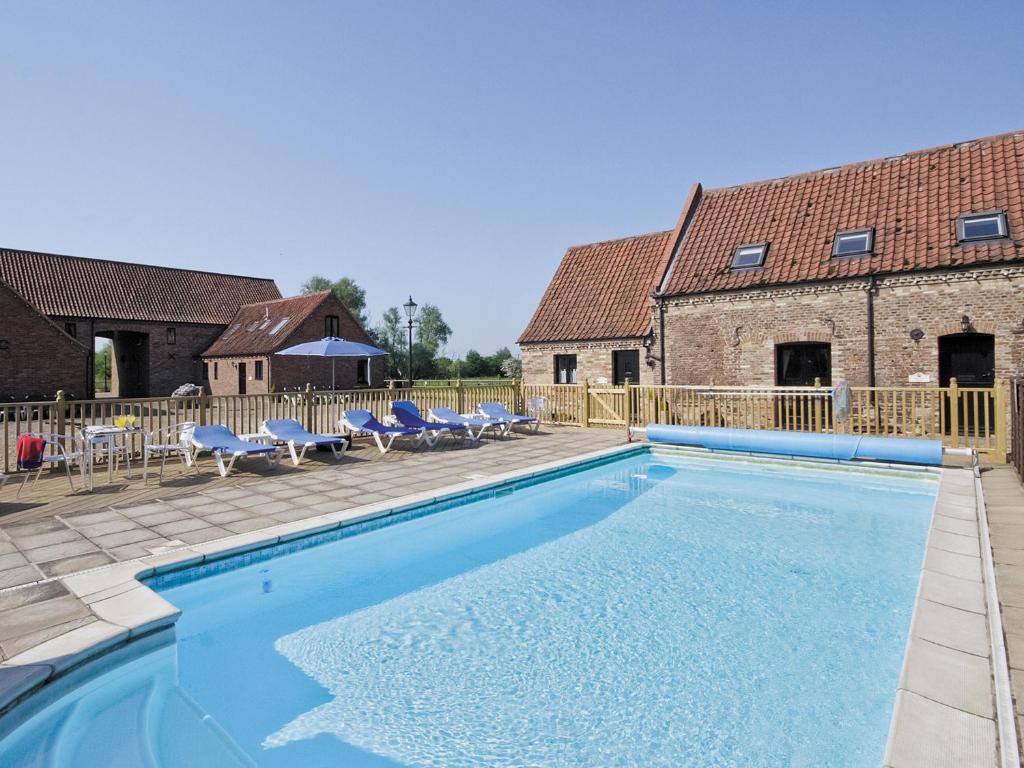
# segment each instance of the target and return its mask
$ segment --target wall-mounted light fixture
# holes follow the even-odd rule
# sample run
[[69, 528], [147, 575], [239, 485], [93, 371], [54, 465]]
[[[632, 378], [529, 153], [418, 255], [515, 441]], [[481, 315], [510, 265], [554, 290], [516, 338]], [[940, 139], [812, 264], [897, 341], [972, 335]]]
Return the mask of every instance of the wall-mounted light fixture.
[[653, 352], [653, 349], [655, 341], [653, 331], [649, 331], [642, 339], [642, 344], [645, 351], [645, 361], [649, 368], [654, 368], [655, 367], [659, 359]]
[[909, 334], [911, 339], [915, 342], [919, 342], [925, 335], [923, 331], [919, 328], [913, 328]]
[[972, 330], [972, 325], [971, 320], [967, 314], [962, 316], [960, 321], [961, 325], [961, 329], [963, 333], [970, 333]]

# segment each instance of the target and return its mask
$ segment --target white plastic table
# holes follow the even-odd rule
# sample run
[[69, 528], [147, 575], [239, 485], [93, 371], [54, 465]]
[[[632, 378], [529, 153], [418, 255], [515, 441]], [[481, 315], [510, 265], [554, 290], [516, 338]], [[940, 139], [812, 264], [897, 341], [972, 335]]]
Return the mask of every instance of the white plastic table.
[[[115, 443], [119, 437], [124, 439], [130, 435], [142, 433], [141, 427], [120, 427], [113, 425], [98, 425], [84, 428], [82, 431], [85, 439], [84, 454], [84, 467], [87, 472], [88, 480], [87, 487], [89, 491], [93, 490], [94, 484], [93, 478], [94, 448], [98, 438], [108, 438], [112, 441], [108, 444], [107, 451], [108, 484], [113, 484], [113, 459], [116, 448]], [[130, 452], [126, 449], [125, 453], [128, 470], [128, 478], [132, 479], [131, 460]]]

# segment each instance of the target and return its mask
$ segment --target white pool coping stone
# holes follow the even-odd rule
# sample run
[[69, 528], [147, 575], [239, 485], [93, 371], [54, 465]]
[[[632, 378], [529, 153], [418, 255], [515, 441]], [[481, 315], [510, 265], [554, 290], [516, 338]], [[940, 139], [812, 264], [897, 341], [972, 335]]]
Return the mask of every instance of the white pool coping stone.
[[[990, 606], [986, 598], [983, 562], [985, 537], [980, 536], [974, 473], [965, 469], [926, 469], [890, 464], [840, 465], [853, 471], [894, 473], [929, 472], [940, 478], [884, 761], [885, 768], [991, 768], [1000, 764], [997, 731], [1006, 734], [1006, 726], [997, 729], [992, 660], [995, 655], [988, 627]], [[681, 454], [787, 465], [812, 463], [833, 470], [838, 462], [734, 454], [633, 443], [352, 509], [321, 515], [66, 576], [58, 580], [89, 607], [98, 620], [23, 651], [0, 665], [0, 716], [70, 671], [130, 641], [172, 627], [181, 612], [140, 580], [336, 529], [566, 469], [648, 449], [657, 454]]]

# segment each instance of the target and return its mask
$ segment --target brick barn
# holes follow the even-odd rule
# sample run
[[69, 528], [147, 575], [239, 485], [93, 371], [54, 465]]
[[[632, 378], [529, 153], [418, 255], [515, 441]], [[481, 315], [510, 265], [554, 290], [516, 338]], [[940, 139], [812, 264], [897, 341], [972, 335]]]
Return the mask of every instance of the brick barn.
[[569, 249], [521, 339], [525, 381], [538, 384], [579, 381], [730, 385], [806, 385], [847, 380], [854, 385], [902, 386], [947, 384], [953, 376], [964, 386], [990, 386], [995, 378], [1020, 374], [1024, 368], [1024, 133], [1018, 132], [783, 178], [706, 191], [695, 183], [673, 230]]
[[[329, 359], [273, 355], [276, 351], [298, 343], [333, 336], [368, 344], [374, 343], [344, 306], [330, 291], [245, 305], [239, 308], [217, 340], [203, 354], [204, 371], [212, 394], [252, 394], [303, 388], [307, 382], [320, 389], [330, 389], [333, 368]], [[369, 362], [365, 359], [337, 359], [334, 372], [336, 389], [345, 389], [382, 384], [385, 371], [384, 359], [378, 357]]]
[[[247, 391], [264, 392], [271, 385], [269, 355], [285, 338], [289, 344], [318, 339], [334, 327], [356, 341], [369, 341], [365, 333], [337, 301], [322, 294], [283, 300], [274, 280], [8, 249], [0, 249], [0, 402], [51, 399], [60, 388], [71, 398], [94, 397], [94, 339], [109, 338], [113, 345], [111, 394], [120, 397], [167, 396], [182, 383], [191, 382], [222, 392], [238, 391], [242, 382], [238, 372], [244, 372]], [[274, 384], [277, 388], [302, 386], [323, 371], [301, 359], [283, 364], [274, 360]], [[203, 354], [211, 351], [219, 374], [222, 360], [236, 376], [213, 382], [204, 377]], [[281, 324], [276, 335], [248, 329], [254, 320], [272, 312]], [[358, 382], [357, 361], [338, 362], [339, 381]], [[263, 361], [265, 380], [256, 379], [256, 358]]]

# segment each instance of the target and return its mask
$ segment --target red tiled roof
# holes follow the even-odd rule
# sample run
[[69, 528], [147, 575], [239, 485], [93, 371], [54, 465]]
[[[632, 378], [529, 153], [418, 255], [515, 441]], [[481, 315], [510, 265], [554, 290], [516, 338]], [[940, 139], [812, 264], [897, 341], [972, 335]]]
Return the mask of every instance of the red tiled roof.
[[648, 297], [663, 275], [670, 251], [667, 246], [674, 232], [667, 231], [569, 248], [526, 329], [519, 339], [519, 343], [530, 343], [565, 340], [637, 337], [646, 333], [650, 320]]
[[[203, 357], [269, 354], [291, 342], [290, 337], [314, 311], [333, 295], [330, 291], [321, 292], [247, 305], [239, 308], [220, 337], [203, 353]], [[339, 302], [338, 312], [345, 311]], [[308, 341], [312, 339], [300, 339], [295, 341]]]
[[[664, 294], [695, 293], [859, 276], [1005, 262], [1024, 258], [1024, 133], [1018, 132], [805, 174], [704, 192], [673, 267]], [[965, 245], [957, 243], [955, 220], [965, 213], [1005, 210], [1011, 238]], [[872, 256], [838, 259], [830, 257], [835, 232], [866, 227], [876, 230]], [[744, 271], [729, 270], [736, 246], [770, 242], [763, 268]]]
[[0, 280], [6, 282], [42, 313], [47, 315], [175, 323], [224, 324], [230, 320], [240, 305], [280, 298], [280, 292], [273, 280], [114, 261], [84, 258], [0, 248]]

